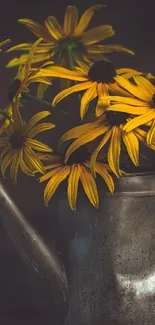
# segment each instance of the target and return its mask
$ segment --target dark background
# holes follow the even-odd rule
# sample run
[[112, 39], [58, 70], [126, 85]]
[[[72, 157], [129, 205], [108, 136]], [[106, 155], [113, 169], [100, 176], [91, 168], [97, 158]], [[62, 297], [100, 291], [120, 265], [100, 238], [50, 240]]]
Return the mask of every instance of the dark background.
[[[97, 12], [92, 21], [90, 27], [101, 24], [112, 24], [116, 31], [116, 36], [109, 40], [109, 43], [121, 44], [134, 50], [137, 53], [135, 57], [117, 53], [111, 57], [117, 67], [132, 67], [145, 72], [149, 71], [155, 74], [155, 4], [153, 0], [143, 1], [132, 0], [128, 1], [118, 0], [108, 0], [103, 2], [107, 7]], [[0, 225], [0, 325], [17, 324], [48, 324], [49, 318], [43, 308], [38, 307], [34, 302], [37, 291], [34, 280], [9, 241], [1, 224]], [[11, 38], [14, 45], [23, 42], [32, 41], [36, 39], [23, 25], [16, 22], [17, 18], [30, 18], [42, 23], [48, 15], [55, 15], [61, 23], [66, 5], [75, 5], [78, 7], [80, 14], [89, 6], [102, 2], [89, 0], [68, 1], [62, 0], [51, 1], [45, 0], [26, 0], [6, 0], [1, 3], [0, 12], [0, 40]], [[43, 186], [37, 184], [35, 179], [21, 175], [18, 180], [18, 185], [12, 185], [10, 179], [2, 180], [11, 196], [22, 210], [28, 219], [42, 235], [47, 242], [50, 243], [52, 228], [52, 221], [51, 204], [48, 209], [44, 207], [43, 200]], [[9, 85], [14, 77], [15, 69], [6, 70], [5, 65], [13, 56], [13, 54], [5, 54], [3, 51], [0, 55], [1, 62], [0, 67], [1, 93], [0, 104], [2, 108], [8, 104], [7, 97], [7, 90]], [[54, 111], [53, 118], [61, 130], [66, 130], [69, 123], [68, 116], [60, 114], [58, 120], [58, 114]], [[49, 109], [32, 103], [31, 107], [26, 107], [27, 111], [25, 113], [27, 117], [37, 111], [39, 106], [42, 109]], [[51, 131], [51, 139], [48, 138], [48, 143], [53, 145], [55, 137], [59, 137], [59, 131]], [[71, 106], [73, 102], [70, 102], [69, 111], [73, 109]], [[56, 318], [52, 323], [57, 325]]]

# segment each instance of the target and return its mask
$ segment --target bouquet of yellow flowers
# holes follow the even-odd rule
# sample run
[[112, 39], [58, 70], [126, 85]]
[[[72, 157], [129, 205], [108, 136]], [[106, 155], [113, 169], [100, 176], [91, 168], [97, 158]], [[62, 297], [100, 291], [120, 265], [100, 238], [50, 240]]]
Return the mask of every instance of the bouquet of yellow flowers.
[[[42, 25], [30, 19], [18, 19], [23, 24], [35, 35], [36, 39], [35, 43], [22, 43], [9, 48], [7, 52], [19, 51], [23, 52], [19, 57], [15, 57], [8, 63], [7, 67], [17, 67], [17, 72], [13, 82], [8, 91], [8, 97], [10, 104], [1, 111], [0, 145], [1, 151], [0, 167], [1, 173], [5, 178], [7, 168], [10, 167], [10, 176], [16, 184], [19, 168], [28, 176], [36, 176], [40, 183], [47, 181], [44, 191], [44, 199], [46, 206], [62, 181], [67, 181], [67, 192], [69, 204], [72, 210], [76, 210], [76, 205], [79, 183], [81, 183], [88, 198], [94, 207], [99, 207], [99, 195], [96, 178], [100, 177], [106, 184], [112, 194], [115, 189], [115, 178], [125, 176], [127, 171], [124, 167], [123, 156], [128, 157], [132, 170], [134, 165], [139, 167], [140, 143], [155, 151], [155, 87], [150, 80], [153, 76], [137, 70], [123, 67], [116, 69], [114, 65], [107, 57], [108, 53], [117, 52], [124, 52], [130, 55], [134, 55], [133, 51], [117, 44], [104, 44], [104, 40], [115, 35], [115, 31], [111, 25], [103, 25], [88, 29], [89, 24], [96, 11], [103, 8], [103, 5], [98, 4], [87, 9], [79, 19], [76, 6], [68, 6], [65, 12], [64, 21], [61, 26], [55, 17], [49, 16]], [[79, 107], [79, 125], [74, 125], [61, 136], [54, 150], [46, 144], [35, 138], [41, 133], [59, 127], [59, 123], [55, 125], [52, 119], [53, 106], [59, 111], [59, 101], [75, 93], [74, 99]], [[48, 110], [39, 111], [26, 122], [23, 117], [23, 108], [26, 99], [30, 104], [32, 98], [48, 107]], [[50, 96], [57, 82], [59, 86], [59, 92], [47, 101], [45, 97], [47, 89]], [[38, 84], [36, 97], [31, 92], [31, 86], [33, 82]], [[66, 105], [64, 100], [65, 114], [70, 118]], [[47, 122], [41, 121], [47, 117]], [[71, 103], [73, 112], [75, 108]], [[63, 144], [67, 142], [67, 147]]]

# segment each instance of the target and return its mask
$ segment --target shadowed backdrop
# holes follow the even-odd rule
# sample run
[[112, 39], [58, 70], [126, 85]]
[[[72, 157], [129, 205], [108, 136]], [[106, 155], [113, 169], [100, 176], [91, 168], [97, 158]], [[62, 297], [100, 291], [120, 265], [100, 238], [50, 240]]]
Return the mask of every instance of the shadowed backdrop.
[[[101, 24], [111, 24], [116, 31], [116, 36], [110, 39], [106, 42], [123, 45], [135, 51], [136, 55], [132, 57], [126, 54], [118, 53], [109, 56], [113, 61], [116, 67], [128, 67], [155, 74], [155, 40], [154, 33], [155, 29], [154, 22], [155, 6], [154, 1], [148, 0], [143, 5], [141, 1], [132, 0], [128, 1], [117, 0], [106, 0], [104, 3], [107, 7], [100, 10], [95, 14], [91, 22], [90, 27], [94, 27]], [[47, 324], [52, 322], [43, 305], [42, 309], [37, 302], [37, 287], [33, 279], [8, 239], [0, 222], [0, 225], [0, 305], [0, 325]], [[62, 22], [66, 5], [76, 5], [81, 15], [89, 6], [103, 2], [88, 0], [69, 1], [61, 0], [54, 1], [44, 0], [33, 0], [29, 1], [17, 0], [11, 1], [5, 0], [1, 6], [0, 13], [0, 41], [7, 38], [12, 39], [12, 45], [24, 42], [30, 42], [36, 40], [30, 31], [21, 24], [16, 22], [18, 18], [30, 18], [42, 23], [49, 14], [57, 17], [60, 23]], [[1, 179], [1, 180], [16, 203], [20, 207], [27, 218], [41, 234], [49, 245], [54, 232], [55, 237], [59, 235], [53, 229], [54, 212], [52, 212], [53, 203], [46, 209], [43, 203], [43, 186], [38, 184], [35, 179], [20, 175], [16, 186], [12, 184], [8, 174], [7, 180]], [[54, 146], [56, 141], [67, 128], [79, 118], [78, 104], [74, 105], [74, 96], [65, 101], [66, 110], [71, 113], [74, 108], [74, 113], [69, 116], [59, 112], [63, 104], [60, 104], [56, 109], [51, 109], [52, 113], [50, 120], [57, 124], [57, 128], [48, 133], [48, 139], [46, 133], [43, 137], [47, 144]], [[13, 79], [16, 69], [6, 69], [5, 66], [10, 59], [14, 57], [14, 52], [8, 54], [3, 51], [0, 55], [0, 70], [1, 90], [0, 107], [2, 108], [8, 104], [7, 94], [8, 88]], [[41, 109], [50, 109], [42, 104], [37, 104], [33, 101], [23, 109], [24, 117], [28, 119], [31, 115]], [[56, 90], [51, 88], [47, 96], [51, 99]], [[53, 309], [53, 325], [55, 320], [55, 312]], [[61, 324], [61, 318], [59, 324]]]

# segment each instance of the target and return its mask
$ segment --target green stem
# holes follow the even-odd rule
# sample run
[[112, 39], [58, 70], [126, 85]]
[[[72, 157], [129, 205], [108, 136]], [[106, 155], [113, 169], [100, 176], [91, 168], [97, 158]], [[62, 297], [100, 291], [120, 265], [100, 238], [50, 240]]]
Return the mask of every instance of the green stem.
[[68, 47], [68, 57], [69, 67], [72, 71], [74, 68], [73, 60], [72, 53], [72, 48], [70, 47]]
[[38, 98], [34, 96], [29, 93], [24, 93], [23, 92], [22, 99], [27, 100], [35, 100], [46, 105], [50, 106], [51, 107], [52, 106], [51, 103], [45, 100], [39, 99]]

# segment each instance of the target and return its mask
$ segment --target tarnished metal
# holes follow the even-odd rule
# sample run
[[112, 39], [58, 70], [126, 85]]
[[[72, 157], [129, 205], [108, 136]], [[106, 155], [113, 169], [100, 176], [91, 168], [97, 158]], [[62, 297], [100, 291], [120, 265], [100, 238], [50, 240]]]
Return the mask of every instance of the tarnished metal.
[[60, 223], [66, 244], [67, 270], [70, 294], [70, 310], [65, 325], [117, 325], [121, 324], [126, 325], [155, 325], [155, 175], [152, 174], [148, 175], [134, 175], [130, 177], [126, 177], [116, 180], [116, 190], [113, 196], [100, 186], [100, 206], [98, 210], [92, 207], [83, 193], [79, 194], [77, 212], [72, 212], [68, 206], [67, 198], [63, 197], [59, 203], [59, 215]]
[[[58, 193], [58, 217], [62, 244], [60, 248], [64, 259], [69, 286], [70, 306], [65, 325], [155, 325], [155, 320], [155, 174], [135, 175], [115, 180], [116, 186], [115, 194], [111, 195], [103, 185], [103, 181], [100, 185], [100, 206], [98, 210], [92, 207], [83, 191], [78, 194], [78, 203], [76, 212], [71, 211], [68, 205], [66, 193]], [[35, 273], [39, 272], [39, 276], [47, 291], [59, 298], [64, 305], [60, 303], [59, 313], [64, 312], [65, 302], [67, 295], [67, 286], [65, 276], [53, 252], [46, 251], [46, 246], [42, 245], [42, 240], [25, 222], [23, 215], [19, 212], [2, 187], [0, 187], [0, 205], [3, 222], [11, 238], [21, 255]], [[51, 283], [56, 283], [53, 289]]]
[[[57, 315], [54, 320], [58, 324], [62, 324], [65, 318], [68, 311], [68, 288], [66, 276], [64, 269], [57, 256], [55, 250], [51, 247], [49, 248], [41, 237], [33, 228], [29, 223], [10, 197], [6, 191], [2, 184], [0, 184], [0, 217], [6, 230], [8, 235], [12, 241], [18, 252], [25, 263], [36, 279], [38, 292], [40, 296], [40, 299], [46, 310], [49, 314], [49, 319], [52, 318], [52, 314], [50, 318], [50, 313], [51, 305], [57, 309]], [[61, 309], [61, 313], [59, 312]]]

